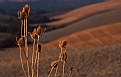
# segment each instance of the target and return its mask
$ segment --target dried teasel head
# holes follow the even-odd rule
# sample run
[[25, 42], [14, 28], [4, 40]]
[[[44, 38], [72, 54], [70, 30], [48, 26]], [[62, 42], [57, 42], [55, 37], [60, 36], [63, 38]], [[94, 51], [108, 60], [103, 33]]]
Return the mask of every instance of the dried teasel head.
[[26, 17], [26, 13], [24, 11], [20, 11], [19, 13], [18, 11], [18, 17], [20, 20], [24, 20]]
[[29, 16], [30, 12], [30, 6], [31, 5], [27, 4], [23, 7], [23, 11], [26, 13], [27, 17]]
[[66, 40], [61, 41], [59, 43], [59, 47], [62, 48], [66, 48], [69, 44], [70, 43]]
[[17, 42], [18, 45], [22, 46], [24, 43], [24, 37], [20, 37]]
[[70, 70], [71, 72], [74, 71], [74, 67], [72, 66], [70, 66], [69, 68], [69, 72]]
[[52, 69], [53, 68], [57, 68], [59, 62], [57, 61], [53, 61], [51, 64]]
[[38, 52], [41, 53], [42, 49], [42, 48], [41, 44], [38, 44]]
[[37, 32], [36, 34], [37, 31], [35, 27], [31, 35], [32, 38], [35, 39], [37, 38]]
[[67, 61], [67, 59], [68, 57], [66, 52], [62, 53], [61, 52], [61, 57], [62, 61]]
[[39, 26], [38, 25], [37, 31], [37, 35], [41, 35], [42, 33], [42, 28]]

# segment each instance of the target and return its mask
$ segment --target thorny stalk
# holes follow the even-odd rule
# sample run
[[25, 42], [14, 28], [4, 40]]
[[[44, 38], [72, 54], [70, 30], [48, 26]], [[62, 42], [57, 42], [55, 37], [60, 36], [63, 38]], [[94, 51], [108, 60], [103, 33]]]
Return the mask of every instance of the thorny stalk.
[[64, 71], [65, 65], [65, 61], [63, 61], [63, 68], [62, 73], [62, 77], [64, 77]]
[[27, 22], [25, 18], [24, 20], [24, 32], [25, 42], [25, 46], [26, 54], [27, 58], [26, 61], [28, 72], [28, 77], [30, 77], [30, 73], [29, 64], [29, 55], [28, 57], [29, 53], [28, 55], [28, 50], [27, 37], [27, 33], [29, 33], [25, 31], [27, 31]]
[[38, 57], [37, 64], [37, 77], [39, 77], [39, 65], [40, 57], [40, 53], [38, 53]]
[[32, 70], [32, 77], [34, 77], [34, 67], [35, 69], [34, 64], [34, 58], [35, 46], [36, 40], [34, 39], [33, 47], [32, 56], [32, 68], [31, 66]]
[[22, 48], [19, 44], [20, 52], [20, 59], [22, 67], [22, 69], [25, 75], [25, 77], [27, 77], [27, 76], [24, 66], [22, 55]]
[[[60, 51], [58, 62], [60, 63], [61, 59], [61, 55], [63, 51], [62, 47], [61, 49], [61, 53]], [[55, 74], [55, 77], [57, 76], [58, 70], [59, 67], [57, 66]]]
[[58, 65], [57, 68], [54, 70], [56, 70], [55, 73], [55, 77], [57, 77], [58, 69]]
[[21, 38], [23, 35], [23, 20], [21, 20]]
[[39, 54], [40, 50], [39, 52], [38, 47], [40, 36], [38, 35], [37, 47], [36, 56], [36, 61], [37, 65], [36, 63], [37, 67], [36, 70], [37, 68], [36, 72], [37, 70], [37, 77], [39, 77], [39, 66], [40, 56], [40, 52]]
[[54, 68], [52, 67], [49, 73], [48, 77], [50, 77], [51, 74]]

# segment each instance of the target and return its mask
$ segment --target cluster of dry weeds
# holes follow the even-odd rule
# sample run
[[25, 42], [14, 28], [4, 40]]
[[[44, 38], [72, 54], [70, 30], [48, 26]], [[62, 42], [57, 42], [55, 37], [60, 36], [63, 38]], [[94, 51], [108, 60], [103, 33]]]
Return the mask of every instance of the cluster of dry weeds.
[[[39, 25], [38, 28], [34, 28], [33, 32], [31, 33], [32, 32], [28, 32], [28, 19], [30, 12], [30, 5], [26, 4], [23, 8], [18, 14], [19, 15], [18, 18], [20, 19], [21, 23], [21, 34], [19, 39], [17, 39], [17, 43], [19, 47], [20, 51], [20, 60], [23, 72], [24, 72], [25, 77], [39, 77], [39, 71], [40, 67], [39, 66], [40, 62], [40, 58], [42, 51], [42, 46], [40, 42], [41, 37], [45, 30], [46, 29], [42, 29]], [[60, 55], [59, 53], [59, 57], [55, 62], [54, 60], [51, 64], [51, 69], [49, 75], [48, 73], [48, 77], [52, 77], [51, 76], [54, 69], [55, 71], [54, 77], [58, 77], [58, 70], [61, 63], [62, 65], [62, 77], [66, 76], [65, 75], [65, 64], [67, 60], [67, 56], [66, 49], [68, 45], [69, 44], [67, 40], [62, 40], [64, 41], [60, 41], [59, 46], [61, 50]], [[33, 43], [32, 52], [30, 53], [28, 44], [28, 40], [29, 36], [32, 40], [33, 38]], [[68, 76], [69, 77], [70, 77], [73, 70], [73, 67], [71, 66], [70, 65], [69, 70], [70, 70]], [[31, 59], [31, 64], [30, 62]], [[25, 65], [24, 63], [25, 60]], [[30, 56], [31, 54], [31, 58]]]

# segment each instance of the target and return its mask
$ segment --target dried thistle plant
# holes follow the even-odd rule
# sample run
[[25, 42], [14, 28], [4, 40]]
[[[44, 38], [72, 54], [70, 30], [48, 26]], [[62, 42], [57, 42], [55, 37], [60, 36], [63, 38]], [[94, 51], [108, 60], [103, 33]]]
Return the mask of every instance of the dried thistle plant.
[[20, 54], [20, 60], [22, 67], [22, 69], [25, 75], [25, 77], [27, 77], [27, 76], [24, 65], [22, 55], [22, 47], [24, 43], [24, 37], [20, 37], [17, 42], [18, 46], [19, 44]]
[[[28, 53], [28, 44], [27, 44], [28, 43], [27, 36], [28, 36], [27, 26], [28, 27], [27, 20], [29, 16], [28, 16], [30, 12], [30, 6], [27, 4], [23, 7], [23, 9], [19, 12], [18, 17], [20, 20], [21, 21], [21, 37], [24, 37], [24, 45], [20, 48], [20, 52], [21, 52], [21, 48], [25, 48], [25, 55], [26, 55], [26, 66], [27, 66], [27, 72], [28, 72], [27, 75], [25, 74], [26, 77], [30, 77], [30, 68], [29, 68], [30, 66], [29, 66], [29, 53]], [[25, 66], [23, 65], [23, 59], [22, 59], [22, 56], [20, 56], [20, 58], [22, 62], [21, 64], [22, 64], [22, 67]], [[20, 43], [22, 43], [18, 40], [18, 44], [20, 46]], [[24, 70], [24, 72], [26, 71]], [[23, 30], [25, 30], [23, 31]], [[28, 7], [29, 6], [29, 7]], [[21, 39], [20, 39], [21, 40]], [[22, 54], [21, 54], [22, 55]]]
[[[22, 68], [25, 75], [25, 77], [39, 77], [39, 68], [40, 58], [42, 51], [42, 44], [40, 42], [41, 37], [43, 33], [44, 33], [46, 29], [42, 29], [40, 25], [39, 24], [37, 28], [34, 28], [33, 32], [32, 33], [28, 32], [28, 18], [30, 14], [30, 5], [26, 4], [23, 8], [19, 13], [18, 18], [20, 19], [21, 23], [21, 36], [17, 41], [18, 46], [19, 44], [20, 52], [20, 59]], [[59, 42], [59, 46], [61, 50], [60, 54], [59, 52], [59, 56], [58, 60], [51, 63], [51, 69], [49, 74], [48, 77], [50, 77], [53, 70], [55, 70], [54, 77], [57, 77], [59, 66], [62, 61], [62, 77], [64, 77], [65, 71], [65, 64], [67, 60], [68, 56], [67, 55], [66, 48], [68, 47], [69, 43], [67, 40], [63, 40]], [[33, 44], [32, 51], [31, 55], [33, 56], [29, 57], [29, 52], [30, 54], [28, 44], [28, 39], [29, 35], [33, 40]], [[24, 53], [24, 55], [26, 62], [24, 65], [23, 61], [24, 60], [22, 54], [22, 53]], [[70, 76], [72, 72], [72, 67], [71, 70], [68, 77], [70, 77]], [[28, 60], [31, 60], [31, 63], [29, 63], [30, 61]], [[26, 67], [27, 69], [27, 70], [25, 69]], [[32, 59], [29, 59], [30, 58]]]
[[63, 63], [62, 67], [63, 65], [62, 72], [62, 77], [64, 77], [64, 72], [65, 74], [64, 70], [65, 72], [64, 68], [65, 70], [65, 63], [67, 59], [67, 56], [66, 49], [69, 44], [70, 43], [66, 40], [61, 41], [59, 42], [59, 46], [61, 49], [61, 54], [60, 52], [61, 55], [60, 56], [61, 60]]
[[38, 77], [39, 77], [39, 68], [40, 56], [42, 49], [42, 45], [41, 47], [40, 40], [41, 36], [43, 33], [42, 29], [39, 25], [37, 29], [35, 27], [32, 33], [31, 35], [30, 33], [30, 35], [34, 42], [33, 43], [32, 59], [32, 69], [31, 67], [32, 73], [32, 77], [35, 77], [33, 76]]
[[53, 66], [57, 67], [55, 69], [55, 73], [54, 77], [57, 77], [59, 66], [59, 65], [62, 61], [62, 77], [64, 77], [65, 71], [65, 64], [67, 60], [68, 56], [67, 55], [66, 48], [68, 47], [69, 43], [67, 40], [63, 40], [59, 42], [59, 46], [61, 50], [60, 54], [59, 52], [60, 56], [59, 54], [59, 59], [58, 60], [51, 63], [51, 68], [50, 72], [48, 76], [49, 77], [50, 77], [50, 75], [52, 72], [54, 68], [52, 66]]

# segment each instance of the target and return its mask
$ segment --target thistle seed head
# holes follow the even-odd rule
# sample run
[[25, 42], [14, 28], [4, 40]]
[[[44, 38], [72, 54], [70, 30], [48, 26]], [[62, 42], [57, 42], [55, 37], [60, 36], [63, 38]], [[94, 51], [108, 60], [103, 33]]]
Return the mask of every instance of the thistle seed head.
[[24, 43], [24, 37], [20, 37], [17, 42], [18, 45], [23, 45]]
[[30, 5], [26, 4], [23, 8], [23, 9], [25, 12], [28, 17], [30, 13]]
[[24, 11], [20, 11], [22, 12], [19, 12], [18, 17], [20, 20], [24, 20], [26, 17], [26, 13]]
[[59, 62], [57, 61], [53, 61], [51, 64], [52, 69], [53, 68], [57, 68]]
[[33, 39], [36, 39], [37, 38], [37, 34], [36, 31], [37, 33], [36, 28], [34, 28], [34, 29], [31, 36], [32, 36]]
[[61, 41], [59, 43], [59, 47], [62, 48], [66, 48], [69, 44], [70, 43], [66, 40]]
[[39, 26], [38, 25], [37, 31], [37, 35], [41, 35], [42, 33], [42, 28]]

